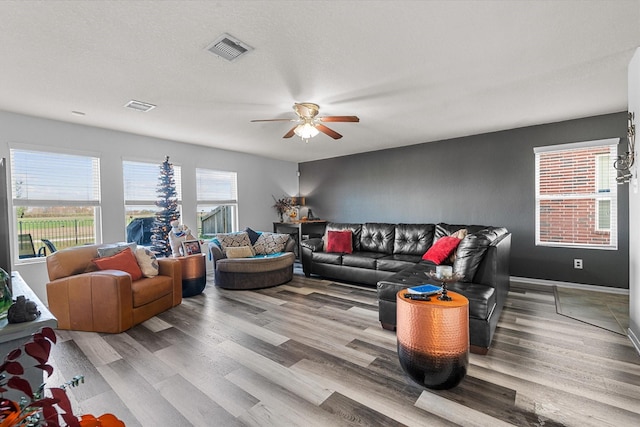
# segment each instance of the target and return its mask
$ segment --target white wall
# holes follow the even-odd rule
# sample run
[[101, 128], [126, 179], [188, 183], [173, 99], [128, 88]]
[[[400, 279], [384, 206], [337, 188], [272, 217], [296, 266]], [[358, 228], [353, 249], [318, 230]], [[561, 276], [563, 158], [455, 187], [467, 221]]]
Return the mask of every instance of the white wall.
[[[192, 229], [196, 228], [196, 189], [195, 171], [197, 167], [238, 172], [239, 230], [249, 226], [257, 230], [271, 230], [273, 221], [278, 219], [272, 207], [273, 203], [272, 195], [278, 197], [284, 194], [295, 195], [298, 189], [297, 164], [236, 152], [222, 150], [132, 134], [15, 114], [0, 111], [0, 157], [10, 158], [9, 148], [16, 146], [31, 146], [44, 149], [50, 148], [97, 155], [101, 160], [102, 204], [102, 242], [125, 241], [125, 221], [123, 195], [122, 159], [154, 162], [159, 165], [168, 154], [171, 162], [182, 167], [183, 222]], [[13, 270], [17, 270], [45, 304], [47, 275], [43, 259], [16, 260], [14, 255]]]
[[[637, 147], [635, 150], [636, 164], [633, 168], [634, 179], [629, 186], [629, 283], [630, 319], [629, 336], [640, 354], [640, 230], [640, 191], [638, 187], [638, 167], [637, 163], [639, 160]], [[628, 99], [629, 105], [628, 110], [635, 113], [636, 134], [640, 129], [640, 48], [638, 48], [631, 61], [628, 70]]]

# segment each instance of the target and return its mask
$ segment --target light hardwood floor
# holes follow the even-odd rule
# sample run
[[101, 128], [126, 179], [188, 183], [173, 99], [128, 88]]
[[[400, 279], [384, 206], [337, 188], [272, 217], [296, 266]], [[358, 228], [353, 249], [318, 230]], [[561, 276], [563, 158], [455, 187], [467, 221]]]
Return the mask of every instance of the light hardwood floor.
[[556, 314], [553, 288], [513, 286], [490, 350], [486, 356], [471, 354], [468, 375], [458, 387], [447, 391], [431, 391], [418, 386], [404, 375], [397, 359], [395, 334], [379, 327], [375, 290], [304, 277], [298, 272], [289, 284], [259, 291], [225, 291], [208, 284], [203, 295], [184, 299], [182, 304], [126, 332], [118, 335], [58, 331], [59, 342], [51, 353], [55, 371], [48, 383], [55, 386], [78, 374], [85, 374], [86, 383], [70, 391], [76, 413], [115, 413], [130, 426], [462, 426], [640, 426], [640, 359], [627, 337]]

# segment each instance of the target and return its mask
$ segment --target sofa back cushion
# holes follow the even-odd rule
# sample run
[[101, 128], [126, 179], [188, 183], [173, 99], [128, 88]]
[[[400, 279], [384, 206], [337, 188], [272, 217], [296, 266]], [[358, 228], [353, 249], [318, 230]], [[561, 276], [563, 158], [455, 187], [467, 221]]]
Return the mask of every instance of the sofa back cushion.
[[96, 270], [95, 265], [91, 261], [98, 256], [97, 249], [100, 245], [84, 245], [62, 249], [49, 255], [46, 259], [48, 276], [50, 281], [86, 272], [89, 269]]
[[487, 226], [479, 225], [457, 225], [442, 223], [438, 223], [435, 228], [433, 243], [443, 236], [449, 236], [453, 234], [457, 231], [462, 229], [466, 229], [468, 234], [471, 234], [487, 228]]
[[453, 266], [454, 272], [465, 275], [461, 282], [473, 282], [477, 270], [489, 246], [490, 246], [509, 232], [504, 227], [488, 227], [469, 234], [460, 242], [456, 252], [456, 257]]
[[435, 227], [435, 224], [397, 224], [395, 227], [395, 234], [393, 252], [395, 254], [418, 255], [422, 256], [432, 245]]
[[335, 231], [350, 230], [352, 233], [352, 248], [354, 252], [361, 250], [360, 241], [362, 229], [362, 224], [350, 223], [337, 223], [331, 222], [327, 224], [325, 234], [323, 238], [325, 240], [324, 244], [326, 249], [326, 239], [328, 231]]
[[392, 254], [394, 249], [395, 229], [395, 224], [381, 223], [365, 223], [362, 227], [362, 232], [360, 240], [361, 251], [375, 252], [379, 253]]

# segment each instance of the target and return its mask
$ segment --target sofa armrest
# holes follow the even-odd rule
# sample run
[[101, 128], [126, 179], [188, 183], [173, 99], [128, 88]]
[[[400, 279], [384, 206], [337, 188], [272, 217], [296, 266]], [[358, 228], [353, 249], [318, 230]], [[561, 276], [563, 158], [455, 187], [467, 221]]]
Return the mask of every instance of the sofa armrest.
[[313, 252], [318, 252], [322, 251], [324, 246], [322, 238], [312, 238], [301, 242], [301, 246], [302, 254], [300, 254], [303, 271], [306, 277], [310, 277], [313, 258]]
[[313, 252], [318, 252], [323, 250], [324, 243], [322, 239], [323, 238], [310, 238], [312, 239], [303, 240], [301, 243], [302, 247], [310, 249]]
[[57, 319], [59, 328], [95, 332], [118, 333], [133, 327], [133, 299], [131, 285], [131, 276], [127, 273], [116, 270], [105, 270], [101, 271], [80, 274], [54, 280], [46, 284], [49, 309]]
[[209, 244], [209, 251], [211, 259], [212, 258], [214, 269], [218, 260], [226, 258], [221, 247], [215, 243], [211, 242]]
[[178, 259], [172, 258], [158, 258], [159, 271], [159, 275], [172, 277], [173, 286], [173, 301], [172, 305], [175, 306], [181, 304], [182, 300], [182, 266]]

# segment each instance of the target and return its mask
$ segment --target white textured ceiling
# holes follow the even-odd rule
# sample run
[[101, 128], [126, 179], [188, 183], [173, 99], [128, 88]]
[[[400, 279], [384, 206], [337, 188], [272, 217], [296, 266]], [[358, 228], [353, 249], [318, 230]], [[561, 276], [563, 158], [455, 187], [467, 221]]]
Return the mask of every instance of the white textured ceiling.
[[[640, 46], [640, 0], [577, 1], [0, 1], [0, 109], [20, 113], [300, 162], [626, 110], [627, 104], [627, 66], [636, 47]], [[328, 125], [345, 136], [336, 142], [322, 133], [305, 145], [299, 138], [281, 139], [291, 126], [290, 122], [250, 123], [250, 119], [294, 118], [293, 102], [315, 102], [321, 105], [321, 115], [359, 115], [361, 123], [332, 123]], [[225, 31], [256, 49], [232, 64], [206, 52], [206, 47]], [[148, 114], [122, 108], [131, 99], [157, 104]], [[72, 111], [85, 112], [85, 116], [72, 115]]]

